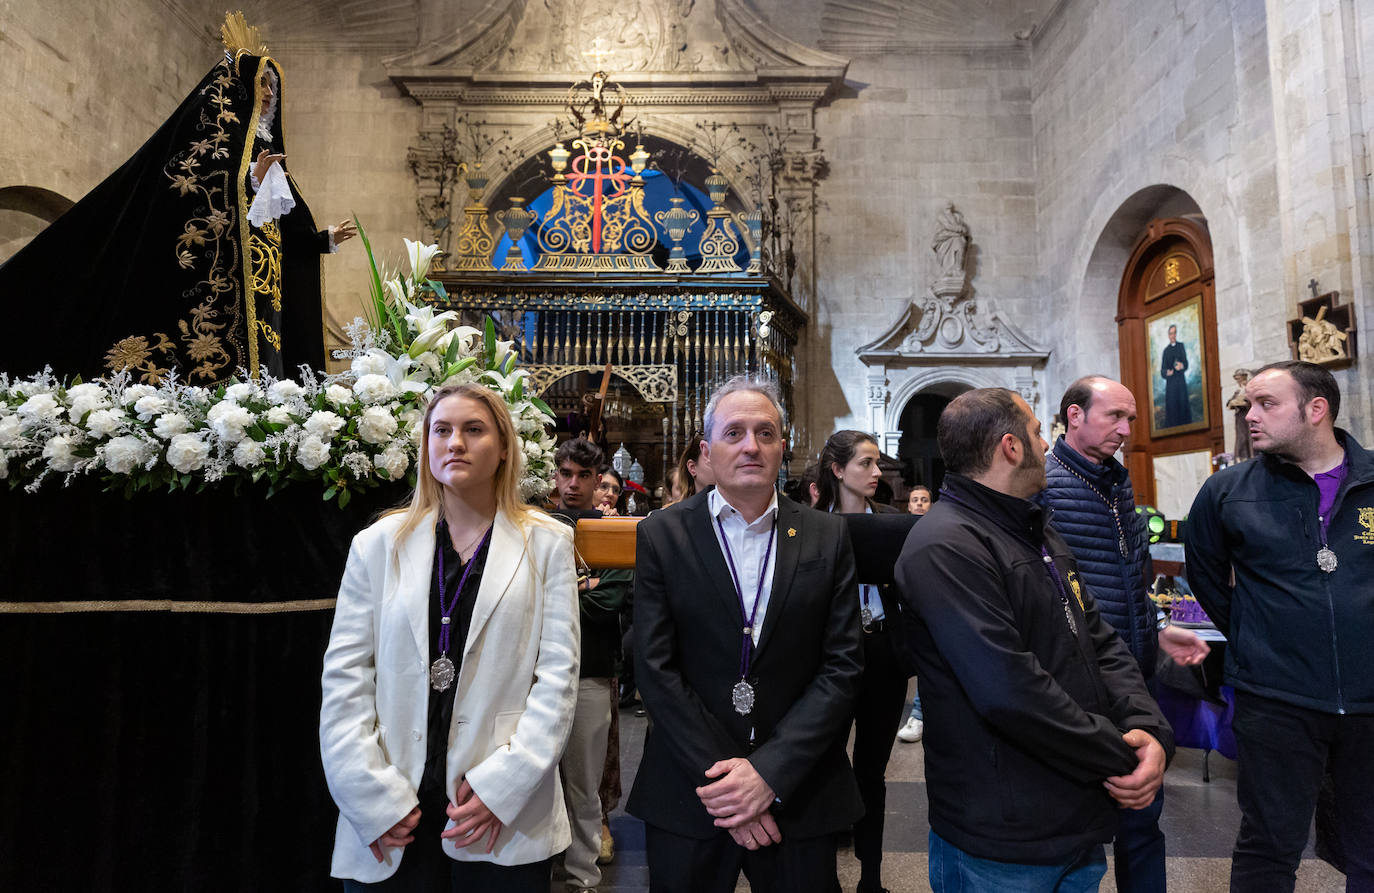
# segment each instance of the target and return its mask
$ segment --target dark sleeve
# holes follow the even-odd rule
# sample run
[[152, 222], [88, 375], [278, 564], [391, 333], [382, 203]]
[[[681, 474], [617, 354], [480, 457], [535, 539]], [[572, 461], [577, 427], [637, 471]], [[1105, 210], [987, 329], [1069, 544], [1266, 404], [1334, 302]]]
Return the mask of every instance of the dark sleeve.
[[1176, 360], [1183, 364], [1183, 370], [1187, 370], [1189, 366], [1186, 350], [1182, 342], [1179, 341]]
[[752, 765], [770, 786], [784, 806], [827, 749], [833, 746], [849, 721], [863, 666], [861, 634], [853, 553], [848, 534], [843, 529], [834, 539], [828, 613], [822, 641], [822, 660], [813, 679], [779, 722], [770, 736], [749, 758]]
[[[1114, 717], [1086, 712], [1039, 663], [1035, 655], [1025, 649], [1002, 578], [990, 557], [946, 541], [922, 543], [903, 552], [896, 575], [903, 599], [914, 606], [925, 621], [942, 660], [948, 664], [975, 712], [999, 733], [1071, 778], [1089, 782], [1129, 773], [1137, 764], [1133, 749], [1124, 742]], [[1091, 630], [1094, 643], [1108, 635], [1120, 639], [1098, 618], [1094, 604]], [[1121, 660], [1135, 663], [1121, 644]]]
[[326, 254], [330, 253], [329, 233], [327, 228], [317, 231], [315, 238], [315, 246], [317, 251], [322, 254]]
[[1231, 561], [1220, 519], [1220, 488], [1212, 484], [1218, 479], [1214, 477], [1205, 482], [1192, 504], [1184, 530], [1185, 560], [1185, 574], [1194, 595], [1201, 606], [1223, 634], [1230, 636], [1229, 621], [1233, 591]]
[[634, 585], [634, 572], [627, 569], [608, 569], [597, 571], [596, 575], [600, 581], [596, 588], [581, 593], [581, 608], [584, 615], [594, 622], [610, 623], [618, 621], [621, 610], [631, 599], [631, 591]]
[[1162, 354], [1160, 370], [1161, 377], [1167, 378], [1171, 360], [1171, 346], [1166, 346]]
[[1101, 618], [1095, 599], [1085, 590], [1083, 597], [1086, 629], [1096, 655], [1099, 673], [1110, 698], [1110, 718], [1120, 732], [1138, 729], [1151, 734], [1165, 750], [1167, 760], [1171, 762], [1175, 751], [1174, 733], [1145, 684], [1139, 664], [1115, 629]]
[[654, 735], [667, 742], [669, 749], [691, 775], [703, 778], [705, 770], [720, 760], [740, 755], [728, 732], [705, 707], [682, 675], [676, 624], [667, 596], [664, 569], [645, 523], [640, 523], [637, 533], [633, 634], [636, 685], [654, 725]]

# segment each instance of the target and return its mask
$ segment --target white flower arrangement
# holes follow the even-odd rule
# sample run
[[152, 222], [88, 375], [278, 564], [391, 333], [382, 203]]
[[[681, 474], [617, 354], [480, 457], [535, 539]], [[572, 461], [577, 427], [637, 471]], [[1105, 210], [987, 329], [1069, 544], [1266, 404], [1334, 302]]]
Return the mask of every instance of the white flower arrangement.
[[221, 481], [268, 481], [269, 493], [293, 481], [316, 480], [325, 484], [324, 498], [346, 506], [353, 492], [406, 478], [413, 484], [422, 408], [435, 389], [457, 383], [481, 383], [504, 396], [522, 443], [511, 456], [522, 463], [521, 492], [526, 499], [539, 499], [551, 490], [554, 439], [548, 428], [553, 415], [544, 403], [524, 392], [526, 372], [515, 368], [517, 357], [510, 342], [498, 341], [490, 319], [484, 331], [454, 324], [454, 311], [437, 312], [421, 298], [427, 290], [446, 298], [442, 286], [428, 279], [428, 268], [438, 249], [406, 240], [411, 272], [382, 279], [363, 233], [372, 267], [372, 313], [347, 327], [352, 343], [350, 370], [330, 376], [302, 367], [300, 380], [276, 379], [264, 370], [253, 380], [244, 375], [212, 390], [183, 384], [172, 374], [156, 385], [133, 383], [128, 372], [95, 381], [63, 384], [50, 371], [19, 381], [0, 373], [0, 477], [33, 493], [54, 478], [66, 483], [94, 474], [127, 494], [146, 489], [197, 489]]

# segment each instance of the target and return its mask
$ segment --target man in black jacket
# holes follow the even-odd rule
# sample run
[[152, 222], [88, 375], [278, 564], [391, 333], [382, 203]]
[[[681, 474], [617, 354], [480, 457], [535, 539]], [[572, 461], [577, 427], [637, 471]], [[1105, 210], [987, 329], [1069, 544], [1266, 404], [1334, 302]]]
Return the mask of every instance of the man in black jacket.
[[1193, 503], [1185, 535], [1187, 577], [1199, 602], [1228, 638], [1224, 678], [1235, 690], [1234, 730], [1238, 751], [1238, 799], [1243, 817], [1233, 856], [1231, 891], [1292, 891], [1325, 768], [1333, 778], [1339, 831], [1346, 855], [1347, 890], [1374, 890], [1374, 581], [1374, 455], [1334, 425], [1341, 397], [1333, 375], [1316, 364], [1292, 361], [1264, 366], [1247, 385], [1249, 431], [1259, 458], [1222, 470], [1208, 479]]
[[845, 751], [845, 735], [862, 669], [862, 650], [854, 559], [843, 519], [803, 507], [776, 493], [775, 484], [783, 453], [783, 421], [776, 391], [768, 384], [738, 377], [724, 384], [707, 405], [703, 453], [715, 476], [716, 487], [649, 516], [638, 527], [634, 603], [636, 682], [652, 722], [627, 809], [646, 823], [646, 856], [653, 893], [730, 893], [742, 868], [754, 889], [796, 893], [829, 893], [836, 888], [836, 835], [862, 815], [863, 806]]
[[929, 722], [925, 752], [930, 824], [930, 879], [934, 890], [1025, 891], [1095, 890], [1106, 869], [1104, 845], [1116, 833], [1117, 805], [1139, 810], [1153, 802], [1173, 747], [1173, 733], [1146, 690], [1136, 662], [1081, 583], [1071, 552], [1030, 498], [1045, 487], [1045, 444], [1031, 409], [1020, 396], [1004, 389], [982, 389], [959, 395], [941, 414], [937, 436], [947, 470], [942, 496], [907, 538], [895, 573], [902, 602], [917, 614], [913, 645], [923, 709]]
[[[1034, 501], [1053, 511], [1052, 524], [1072, 549], [1083, 584], [1091, 591], [1103, 618], [1115, 629], [1137, 661], [1146, 680], [1153, 674], [1157, 645], [1181, 665], [1197, 665], [1209, 654], [1209, 646], [1190, 630], [1156, 622], [1157, 610], [1147, 595], [1148, 539], [1135, 509], [1132, 484], [1126, 468], [1115, 458], [1136, 419], [1136, 401], [1125, 385], [1104, 376], [1087, 376], [1072, 383], [1061, 398], [1060, 413], [1067, 431], [1055, 444], [1046, 462], [1047, 486]], [[1143, 810], [1122, 810], [1119, 814], [1119, 831], [1113, 846], [1117, 889], [1123, 893], [1163, 893], [1166, 889], [1166, 846], [1158, 821], [1164, 805], [1162, 788], [1152, 804]]]

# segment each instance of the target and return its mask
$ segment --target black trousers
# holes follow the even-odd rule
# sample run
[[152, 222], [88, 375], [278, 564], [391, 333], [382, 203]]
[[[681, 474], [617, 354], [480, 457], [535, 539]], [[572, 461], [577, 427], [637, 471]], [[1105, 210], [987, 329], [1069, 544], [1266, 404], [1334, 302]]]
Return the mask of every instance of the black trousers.
[[646, 824], [646, 851], [651, 893], [733, 893], [742, 869], [754, 893], [830, 893], [838, 885], [835, 835], [796, 839], [784, 834], [782, 842], [751, 851], [739, 846], [728, 833], [723, 831], [704, 840], [681, 836]]
[[853, 828], [854, 853], [861, 865], [859, 892], [880, 890], [886, 793], [885, 774], [897, 733], [907, 713], [907, 675], [898, 662], [892, 638], [896, 633], [885, 628], [866, 633], [863, 638], [865, 667], [854, 707], [854, 732], [853, 767], [866, 812]]
[[369, 884], [351, 880], [343, 880], [345, 893], [508, 893], [549, 893], [552, 859], [522, 865], [506, 866], [485, 862], [459, 862], [448, 857], [442, 850], [439, 836], [448, 821], [444, 809], [422, 809], [421, 819], [414, 833], [414, 841], [406, 847], [400, 865], [395, 874], [383, 881]]
[[1334, 781], [1340, 838], [1346, 851], [1347, 891], [1374, 892], [1374, 715], [1342, 715], [1319, 712], [1236, 690], [1234, 728], [1238, 751], [1238, 800], [1243, 818], [1234, 851], [1230, 887], [1233, 893], [1293, 892], [1297, 869], [1306, 844], [1324, 771], [1329, 766]]

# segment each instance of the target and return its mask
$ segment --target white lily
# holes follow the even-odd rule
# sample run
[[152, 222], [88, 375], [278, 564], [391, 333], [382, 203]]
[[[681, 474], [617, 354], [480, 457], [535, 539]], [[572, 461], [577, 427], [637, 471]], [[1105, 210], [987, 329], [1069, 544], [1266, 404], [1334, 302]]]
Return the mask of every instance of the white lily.
[[406, 305], [406, 293], [404, 288], [400, 279], [389, 279], [383, 282], [383, 286], [389, 300], [392, 305], [398, 307]]
[[436, 343], [435, 348], [439, 353], [446, 353], [455, 338], [460, 339], [459, 357], [470, 355], [472, 348], [472, 338], [481, 336], [481, 331], [471, 326], [461, 325], [450, 330]]
[[411, 273], [411, 280], [416, 283], [424, 282], [428, 277], [429, 268], [434, 258], [440, 252], [437, 244], [424, 245], [420, 242], [404, 239], [410, 261]]

